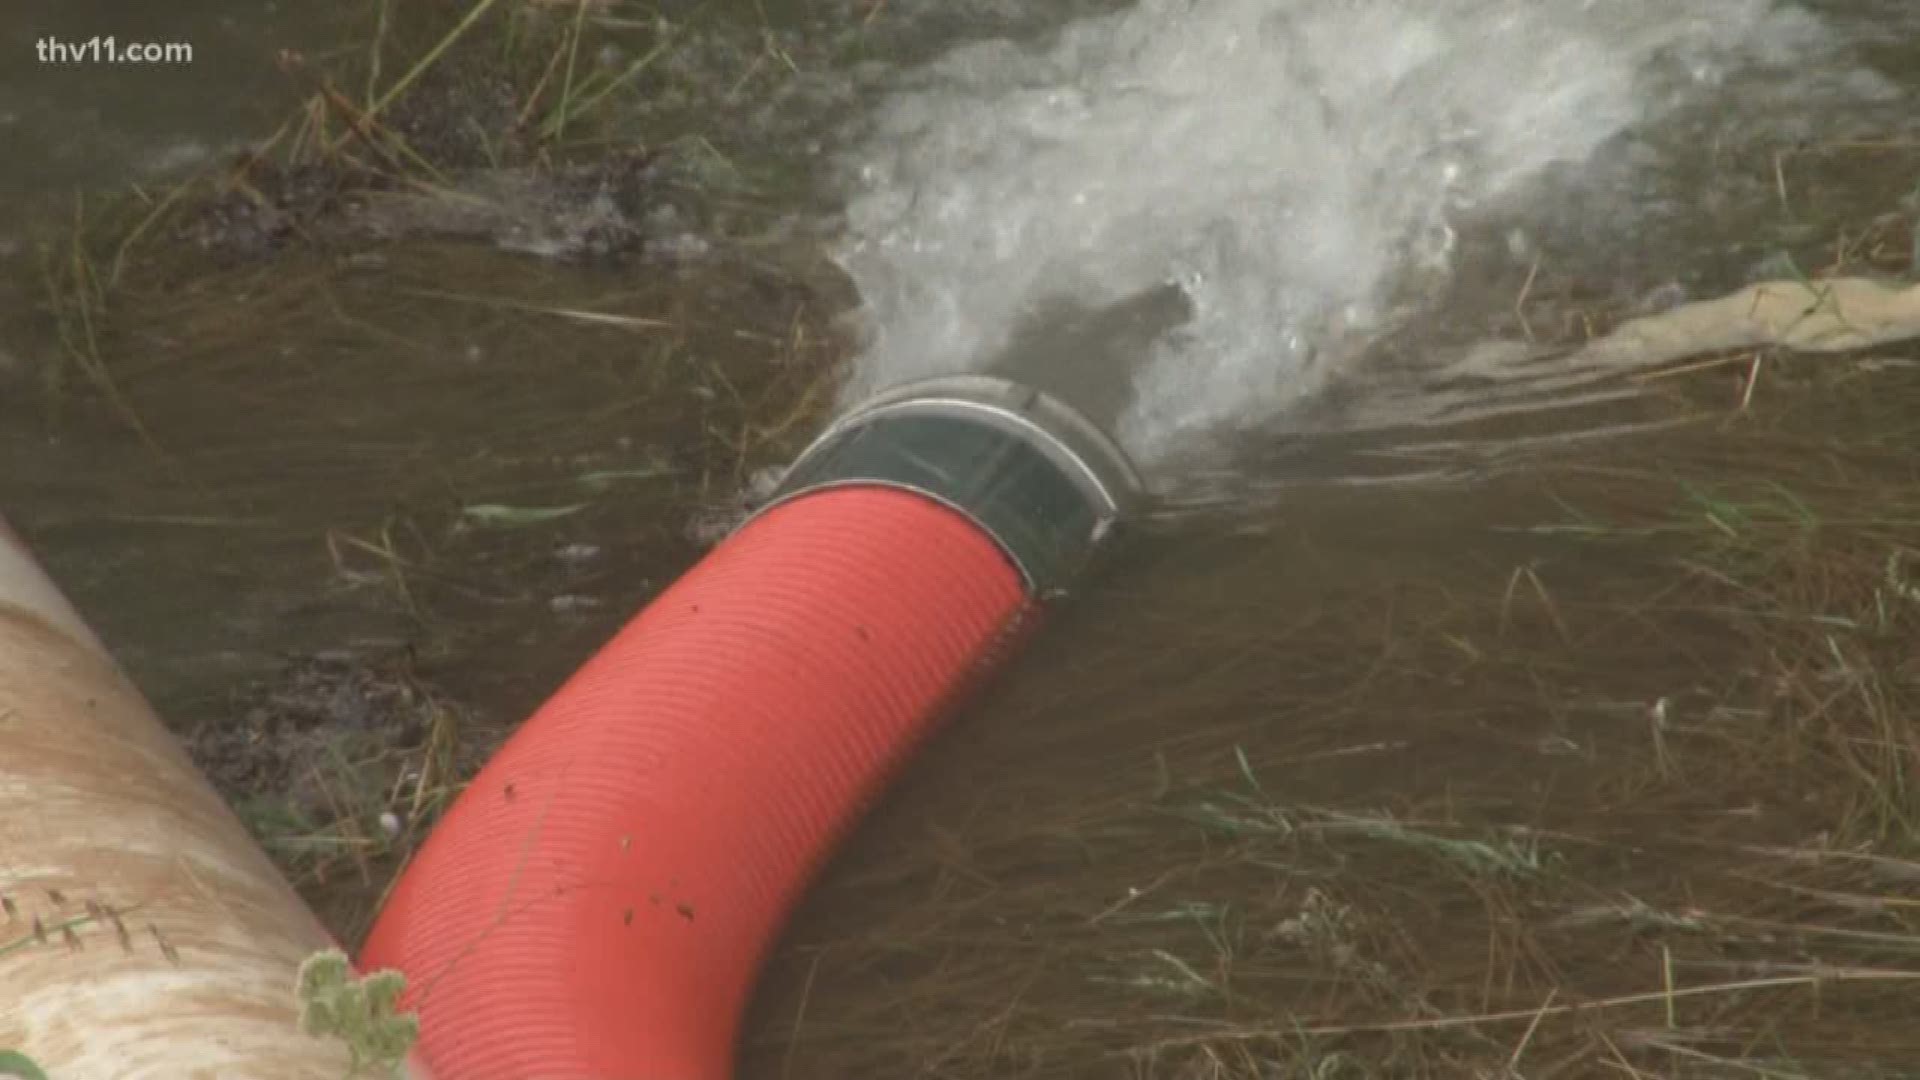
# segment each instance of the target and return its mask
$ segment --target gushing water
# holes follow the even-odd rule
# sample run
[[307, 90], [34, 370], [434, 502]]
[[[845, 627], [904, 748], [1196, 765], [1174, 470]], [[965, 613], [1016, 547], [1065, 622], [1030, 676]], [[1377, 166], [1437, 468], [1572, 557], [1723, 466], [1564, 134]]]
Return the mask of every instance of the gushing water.
[[1587, 161], [1624, 131], [1733, 90], [1742, 74], [1800, 68], [1832, 45], [1819, 23], [1795, 6], [1764, 0], [1141, 0], [1123, 10], [1073, 23], [1041, 44], [992, 41], [964, 46], [919, 72], [884, 102], [853, 158], [842, 262], [862, 295], [868, 340], [848, 396], [915, 377], [990, 367], [1031, 321], [1063, 306], [1098, 311], [1174, 285], [1185, 295], [1188, 317], [1158, 334], [1140, 365], [1101, 376], [1130, 383], [1131, 401], [1117, 425], [1130, 450], [1151, 468], [1200, 436], [1253, 429], [1323, 388], [1351, 341], [1392, 326], [1430, 297], [1454, 263], [1461, 218], [1530, 195], [1560, 166]]

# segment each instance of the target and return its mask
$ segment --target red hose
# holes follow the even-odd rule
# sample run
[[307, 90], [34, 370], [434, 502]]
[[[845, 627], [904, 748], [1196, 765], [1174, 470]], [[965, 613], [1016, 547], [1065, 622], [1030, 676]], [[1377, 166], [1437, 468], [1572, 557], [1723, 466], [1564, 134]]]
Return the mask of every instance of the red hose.
[[766, 949], [832, 846], [1029, 609], [1021, 576], [993, 539], [959, 513], [898, 489], [858, 487], [824, 490], [774, 508], [736, 533], [637, 616], [510, 739], [451, 808], [401, 878], [363, 950], [364, 969], [397, 968], [409, 977], [404, 1006], [421, 1012], [423, 1054], [439, 1080], [720, 1080], [731, 1076], [737, 1028]]

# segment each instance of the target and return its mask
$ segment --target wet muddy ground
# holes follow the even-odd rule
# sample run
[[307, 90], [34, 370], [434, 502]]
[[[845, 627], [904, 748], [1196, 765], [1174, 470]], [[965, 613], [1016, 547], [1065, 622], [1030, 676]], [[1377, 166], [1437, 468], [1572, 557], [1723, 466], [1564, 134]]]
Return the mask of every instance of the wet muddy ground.
[[[745, 1076], [1884, 1077], [1912, 1075], [1920, 900], [1916, 627], [1920, 625], [1920, 358], [1895, 347], [1867, 357], [1732, 356], [1655, 378], [1618, 419], [1684, 420], [1666, 431], [1512, 461], [1477, 479], [1442, 447], [1413, 456], [1469, 474], [1445, 485], [1323, 483], [1385, 459], [1309, 440], [1268, 462], [1270, 499], [1156, 519], [921, 759], [827, 874], [775, 957], [746, 1034]], [[361, 934], [394, 869], [476, 764], [580, 660], [723, 531], [755, 477], [786, 459], [828, 407], [849, 297], [793, 215], [805, 166], [682, 139], [701, 94], [649, 117], [660, 137], [505, 138], [550, 48], [504, 82], [434, 81], [385, 120], [431, 168], [369, 138], [357, 153], [317, 142], [222, 163], [177, 196], [93, 197], [41, 229], [0, 296], [0, 500], [275, 857], [344, 939]], [[1780, 247], [1807, 268], [1911, 269], [1910, 154], [1828, 155], [1797, 176], [1835, 226]], [[1578, 337], [1662, 287], [1662, 267], [1474, 276], [1459, 303], [1504, 311], [1492, 329]], [[325, 115], [348, 147], [354, 122], [327, 97], [318, 60], [289, 74], [295, 117]], [[1687, 287], [1733, 283], [1755, 253], [1721, 249], [1727, 266]], [[765, 78], [752, 52], [718, 36], [704, 47]], [[740, 133], [778, 114], [741, 108]]]

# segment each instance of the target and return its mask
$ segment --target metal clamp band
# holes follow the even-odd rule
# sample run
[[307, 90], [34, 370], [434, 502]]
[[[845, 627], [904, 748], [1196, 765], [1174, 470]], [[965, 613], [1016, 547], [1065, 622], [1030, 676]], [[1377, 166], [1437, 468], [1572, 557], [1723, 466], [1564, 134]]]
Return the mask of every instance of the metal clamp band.
[[834, 421], [793, 463], [760, 513], [809, 493], [842, 486], [885, 486], [914, 492], [966, 515], [1000, 544], [1038, 598], [1060, 595], [1108, 537], [1115, 524], [1135, 508], [1142, 490], [1138, 475], [1116, 443], [1072, 408], [1042, 392], [994, 376], [966, 375], [906, 384], [868, 400]]

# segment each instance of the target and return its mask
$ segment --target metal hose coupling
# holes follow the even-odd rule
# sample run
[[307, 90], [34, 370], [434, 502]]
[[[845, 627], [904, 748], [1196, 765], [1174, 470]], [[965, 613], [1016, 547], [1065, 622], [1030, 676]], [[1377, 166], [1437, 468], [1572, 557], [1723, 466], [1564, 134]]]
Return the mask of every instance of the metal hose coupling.
[[956, 511], [993, 539], [1019, 571], [1031, 596], [1042, 601], [1058, 598], [1110, 540], [1116, 526], [1135, 510], [1144, 491], [1136, 470], [1117, 443], [1082, 414], [1054, 396], [994, 375], [961, 375], [908, 383], [870, 398], [836, 419], [791, 465], [760, 514], [820, 489], [872, 485], [909, 491]]

